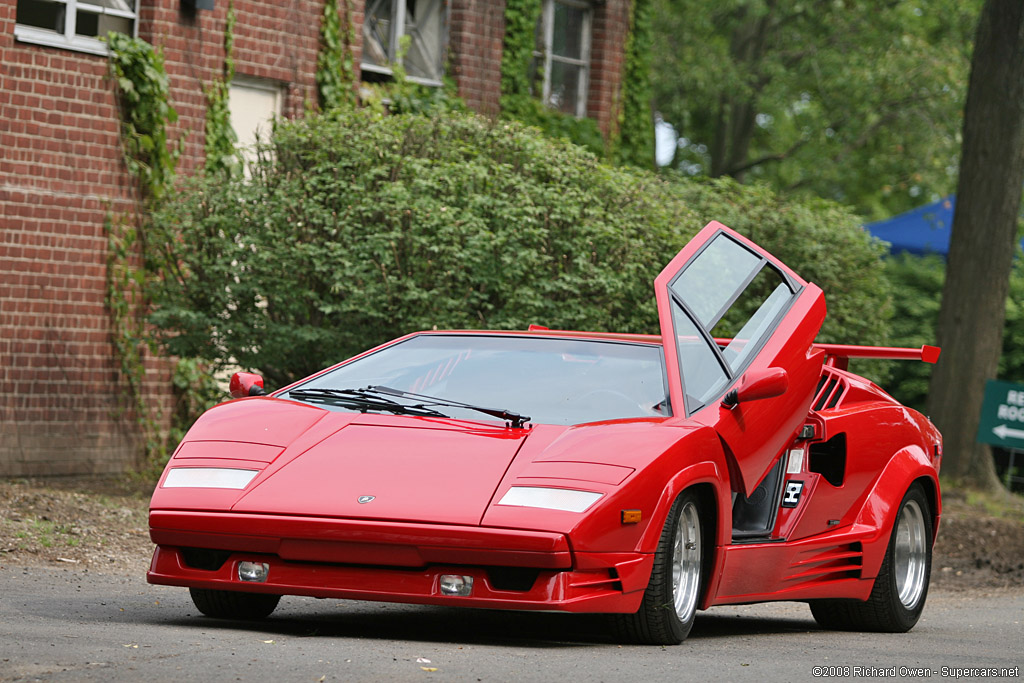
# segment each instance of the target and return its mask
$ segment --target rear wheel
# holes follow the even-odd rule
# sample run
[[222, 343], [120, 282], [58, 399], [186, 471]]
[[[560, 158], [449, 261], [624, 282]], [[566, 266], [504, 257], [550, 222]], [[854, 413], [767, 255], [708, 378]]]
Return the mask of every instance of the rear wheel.
[[196, 607], [206, 616], [217, 618], [247, 620], [261, 619], [272, 613], [279, 603], [281, 596], [264, 594], [194, 588], [189, 588], [190, 594]]
[[692, 627], [703, 583], [704, 545], [703, 521], [698, 497], [690, 490], [680, 495], [673, 504], [662, 532], [656, 552], [653, 571], [640, 608], [635, 614], [615, 615], [615, 624], [620, 637], [631, 642], [647, 644], [678, 644], [686, 638]]
[[910, 488], [902, 500], [886, 553], [871, 594], [867, 601], [847, 600], [817, 600], [810, 603], [812, 613], [816, 621], [824, 628], [843, 630], [858, 630], [884, 632], [907, 632], [916, 624], [923, 610], [930, 580], [932, 544], [932, 519], [928, 500], [921, 485], [915, 482]]

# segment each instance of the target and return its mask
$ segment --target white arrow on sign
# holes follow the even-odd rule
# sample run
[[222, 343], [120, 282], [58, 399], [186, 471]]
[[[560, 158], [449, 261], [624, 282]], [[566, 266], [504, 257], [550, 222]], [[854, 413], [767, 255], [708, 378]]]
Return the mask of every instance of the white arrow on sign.
[[1010, 428], [1005, 425], [1001, 424], [993, 429], [993, 432], [1001, 439], [1011, 438], [1024, 439], [1024, 430], [1019, 430]]

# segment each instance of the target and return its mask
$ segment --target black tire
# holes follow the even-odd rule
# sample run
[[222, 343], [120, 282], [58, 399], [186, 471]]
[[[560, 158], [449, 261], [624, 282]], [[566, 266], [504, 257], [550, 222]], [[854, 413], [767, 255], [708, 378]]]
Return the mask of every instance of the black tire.
[[870, 596], [867, 601], [838, 599], [810, 601], [813, 616], [819, 625], [827, 629], [899, 633], [909, 631], [918, 621], [925, 605], [929, 584], [932, 559], [932, 528], [933, 521], [927, 496], [919, 482], [909, 488], [902, 501], [890, 537], [888, 547]]
[[204, 615], [215, 618], [246, 620], [262, 619], [272, 613], [279, 603], [281, 596], [265, 594], [195, 588], [189, 588], [190, 594], [195, 605]]
[[702, 508], [698, 496], [692, 491], [684, 491], [674, 502], [662, 531], [656, 551], [651, 578], [640, 607], [634, 614], [613, 614], [613, 626], [620, 640], [638, 644], [677, 645], [686, 638], [692, 627], [706, 576], [705, 565], [706, 554], [704, 540], [707, 536]]

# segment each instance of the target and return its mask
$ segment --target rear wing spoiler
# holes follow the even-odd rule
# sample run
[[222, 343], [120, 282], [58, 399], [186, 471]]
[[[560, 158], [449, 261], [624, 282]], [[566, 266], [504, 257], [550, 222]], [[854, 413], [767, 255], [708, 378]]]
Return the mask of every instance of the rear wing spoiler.
[[917, 360], [932, 364], [936, 363], [940, 355], [941, 350], [938, 346], [923, 345], [920, 349], [897, 347], [882, 347], [815, 343], [812, 347], [824, 351], [826, 355], [825, 364], [844, 370], [848, 368], [850, 358], [865, 358], [885, 360]]

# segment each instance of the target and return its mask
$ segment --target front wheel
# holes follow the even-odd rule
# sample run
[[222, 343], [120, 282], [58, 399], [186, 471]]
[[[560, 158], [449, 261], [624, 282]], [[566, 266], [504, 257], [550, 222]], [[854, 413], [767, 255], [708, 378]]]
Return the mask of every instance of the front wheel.
[[635, 614], [615, 615], [615, 625], [621, 638], [635, 643], [668, 645], [682, 643], [692, 628], [703, 583], [704, 545], [704, 532], [700, 503], [695, 493], [688, 491], [678, 497], [671, 508], [657, 547], [652, 574], [641, 605]]
[[190, 595], [196, 607], [205, 615], [210, 617], [227, 619], [250, 620], [262, 619], [272, 613], [279, 603], [281, 596], [255, 593], [194, 588], [190, 588]]
[[816, 621], [824, 628], [843, 630], [857, 630], [895, 633], [908, 631], [917, 623], [923, 610], [929, 584], [932, 556], [932, 521], [929, 502], [921, 485], [915, 482], [902, 499], [885, 556], [871, 594], [867, 601], [845, 600], [817, 600], [810, 603], [812, 613]]

